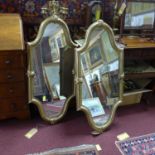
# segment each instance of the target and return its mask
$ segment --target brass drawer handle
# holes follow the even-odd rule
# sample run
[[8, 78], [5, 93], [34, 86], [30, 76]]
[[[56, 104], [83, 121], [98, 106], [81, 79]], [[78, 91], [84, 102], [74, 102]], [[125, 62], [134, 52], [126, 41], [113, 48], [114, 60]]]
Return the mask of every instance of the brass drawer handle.
[[6, 59], [5, 64], [11, 64], [11, 60], [7, 60]]

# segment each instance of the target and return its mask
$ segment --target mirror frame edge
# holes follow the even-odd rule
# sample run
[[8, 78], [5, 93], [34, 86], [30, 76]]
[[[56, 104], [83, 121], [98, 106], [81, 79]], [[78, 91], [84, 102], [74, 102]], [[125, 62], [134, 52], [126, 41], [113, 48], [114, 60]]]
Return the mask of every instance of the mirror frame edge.
[[[124, 60], [123, 53], [124, 55], [123, 48], [124, 50], [123, 46], [118, 46], [118, 45], [114, 39], [114, 34], [110, 26], [107, 24], [102, 20], [99, 20], [91, 24], [87, 30], [84, 43], [82, 47], [76, 49], [76, 52], [75, 57], [79, 59], [77, 61], [75, 58], [76, 62], [76, 69], [75, 67], [76, 73], [75, 79], [76, 89], [76, 93], [77, 99], [76, 97], [77, 103], [77, 111], [83, 111], [86, 116], [89, 124], [97, 133], [94, 134], [100, 134], [110, 126], [113, 121], [116, 111], [117, 107], [122, 103], [123, 97], [123, 85], [124, 73], [123, 68], [124, 64]], [[102, 27], [107, 31], [111, 45], [118, 54], [118, 58], [120, 62], [119, 65], [119, 78], [120, 82], [119, 87], [119, 101], [114, 105], [112, 109], [112, 113], [106, 124], [105, 124], [102, 126], [98, 126], [94, 123], [90, 113], [88, 109], [84, 106], [82, 104], [82, 95], [80, 91], [82, 90], [82, 79], [80, 63], [80, 54], [87, 49], [89, 43], [91, 39], [90, 36], [91, 32], [97, 27]]]
[[[27, 42], [28, 58], [28, 68], [27, 72], [28, 80], [28, 104], [33, 104], [38, 108], [39, 112], [40, 115], [43, 120], [48, 122], [52, 124], [54, 124], [63, 118], [63, 117], [67, 111], [69, 104], [71, 100], [71, 99], [75, 97], [75, 91], [72, 92], [74, 93], [69, 97], [67, 98], [64, 104], [64, 106], [61, 113], [57, 116], [52, 118], [48, 118], [43, 110], [41, 101], [40, 101], [33, 96], [33, 81], [35, 73], [34, 72], [32, 62], [32, 51], [33, 47], [35, 47], [41, 40], [43, 36], [46, 26], [51, 23], [58, 24], [63, 28], [66, 40], [67, 45], [71, 46], [72, 47], [77, 47], [78, 45], [73, 42], [71, 38], [69, 29], [66, 23], [61, 19], [57, 16], [51, 16], [47, 18], [46, 18], [41, 24], [38, 31], [36, 38], [32, 41], [31, 42]], [[75, 88], [75, 83], [73, 85]], [[74, 50], [73, 52], [75, 52]]]

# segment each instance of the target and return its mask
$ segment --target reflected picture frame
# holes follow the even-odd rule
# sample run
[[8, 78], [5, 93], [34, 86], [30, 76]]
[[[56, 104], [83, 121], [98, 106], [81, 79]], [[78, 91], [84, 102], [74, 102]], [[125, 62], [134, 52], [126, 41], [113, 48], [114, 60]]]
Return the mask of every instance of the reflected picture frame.
[[55, 36], [56, 42], [59, 48], [63, 48], [67, 45], [66, 44], [65, 38], [63, 30], [60, 30]]
[[104, 60], [103, 59], [102, 52], [101, 51], [103, 50], [102, 46], [101, 39], [97, 39], [96, 41], [92, 43], [87, 51], [87, 55], [88, 61], [90, 68], [91, 69], [92, 69], [99, 65], [103, 63]]
[[59, 93], [57, 92], [56, 85], [59, 84], [60, 79], [59, 74], [59, 63], [48, 63], [43, 65], [44, 72], [45, 82], [47, 86], [47, 87], [52, 94], [51, 94], [53, 99], [59, 99]]
[[89, 98], [82, 101], [82, 104], [90, 110], [92, 118], [93, 117], [95, 117], [100, 116], [105, 114], [105, 111], [98, 97], [94, 97], [96, 98]]
[[102, 44], [101, 44], [104, 51], [104, 55], [107, 63], [111, 63], [112, 62], [116, 59], [117, 59], [117, 55], [115, 51], [114, 50], [114, 49], [110, 43], [110, 38], [107, 32], [104, 32], [104, 37], [101, 38], [102, 42]]
[[49, 45], [51, 52], [50, 50], [51, 54], [52, 62], [56, 62], [59, 61], [60, 57], [60, 52], [59, 48], [58, 43], [55, 37], [52, 36], [51, 38], [50, 36], [48, 42], [49, 40]]
[[85, 74], [89, 69], [89, 66], [86, 53], [82, 53], [84, 54], [81, 54], [81, 60], [82, 68]]

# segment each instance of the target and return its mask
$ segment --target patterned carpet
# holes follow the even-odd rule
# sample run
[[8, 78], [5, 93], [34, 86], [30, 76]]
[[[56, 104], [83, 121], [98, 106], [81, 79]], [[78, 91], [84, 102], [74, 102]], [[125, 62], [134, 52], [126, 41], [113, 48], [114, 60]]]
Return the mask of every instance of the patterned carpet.
[[150, 133], [152, 134], [143, 135], [138, 137], [130, 138], [126, 140], [120, 141], [116, 141], [115, 143], [118, 148], [122, 154], [123, 155], [155, 155], [155, 133]]

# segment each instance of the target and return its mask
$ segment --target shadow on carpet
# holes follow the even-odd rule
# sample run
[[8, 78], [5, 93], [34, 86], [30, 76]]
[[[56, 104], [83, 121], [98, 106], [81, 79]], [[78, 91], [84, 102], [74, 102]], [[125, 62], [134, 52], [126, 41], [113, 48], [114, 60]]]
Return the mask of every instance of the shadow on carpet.
[[151, 133], [151, 134], [144, 135], [136, 137], [130, 138], [126, 140], [120, 141], [116, 141], [115, 143], [117, 147], [122, 154], [123, 155], [155, 155], [155, 133]]

